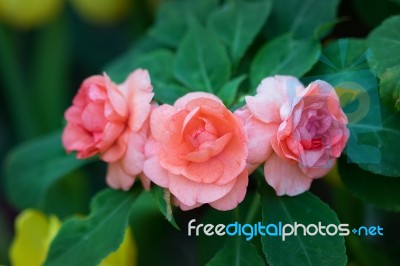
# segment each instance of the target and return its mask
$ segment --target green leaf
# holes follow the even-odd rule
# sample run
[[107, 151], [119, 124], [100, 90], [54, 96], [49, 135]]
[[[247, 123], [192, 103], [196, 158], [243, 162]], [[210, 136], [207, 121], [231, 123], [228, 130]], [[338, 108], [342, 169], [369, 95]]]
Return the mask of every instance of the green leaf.
[[[365, 170], [378, 174], [393, 177], [400, 177], [400, 166], [398, 160], [398, 152], [400, 149], [400, 117], [390, 112], [383, 107], [382, 106], [381, 112], [376, 114], [378, 117], [376, 124], [364, 124], [362, 121], [357, 123], [348, 125], [350, 129], [350, 138], [347, 145], [347, 154], [352, 161], [358, 163], [359, 166]], [[358, 148], [369, 147], [377, 151], [373, 153], [367, 151], [364, 152]], [[349, 149], [354, 149], [350, 152], [349, 154]], [[383, 123], [379, 123], [380, 119]], [[352, 134], [353, 131], [356, 134]]]
[[380, 85], [380, 96], [390, 109], [397, 111], [400, 110], [399, 104], [400, 74], [400, 56], [398, 52], [400, 49], [400, 33], [397, 28], [400, 28], [400, 16], [395, 16], [386, 20], [368, 36], [368, 43], [371, 53], [368, 59], [372, 69], [377, 73], [381, 80]]
[[366, 60], [367, 46], [365, 41], [360, 39], [339, 39], [332, 42], [328, 45], [324, 47], [321, 53], [319, 61], [315, 64], [309, 75], [326, 75], [331, 74], [342, 73], [344, 77], [342, 81], [355, 81], [351, 79], [354, 74], [355, 73], [351, 73], [347, 76], [345, 72], [357, 71], [362, 70], [368, 70], [369, 68]]
[[338, 0], [326, 0], [322, 1], [318, 0], [306, 0], [302, 1], [294, 0], [273, 0], [273, 8], [269, 19], [267, 23], [267, 32], [268, 36], [276, 36], [284, 33], [291, 32], [293, 33], [295, 38], [299, 38], [312, 37], [316, 29], [322, 24], [335, 19], [338, 6], [340, 1]]
[[256, 249], [250, 242], [246, 241], [244, 237], [233, 237], [229, 238], [224, 246], [216, 255], [212, 260], [207, 263], [207, 266], [213, 266], [228, 265], [232, 266], [236, 265], [237, 266], [248, 265], [255, 266], [259, 265], [261, 266], [265, 264], [262, 259], [258, 254]]
[[355, 195], [365, 201], [390, 211], [400, 211], [400, 199], [399, 195], [400, 187], [400, 179], [382, 176], [366, 171], [355, 165], [349, 165], [345, 158], [340, 158], [339, 172], [344, 185]]
[[47, 136], [22, 144], [10, 152], [6, 160], [5, 168], [6, 188], [8, 198], [18, 209], [22, 209], [32, 207], [40, 207], [42, 204], [47, 192], [54, 183], [58, 180], [74, 170], [88, 163], [90, 160], [80, 160], [76, 159], [74, 154], [67, 155], [61, 144], [60, 132], [58, 131]]
[[173, 65], [174, 55], [170, 51], [166, 50], [156, 50], [152, 52], [138, 57], [134, 64], [135, 68], [144, 68], [148, 70], [150, 74], [154, 92], [155, 93], [154, 98], [163, 103], [167, 103], [171, 104], [178, 98], [182, 96], [188, 92], [188, 89], [185, 88], [174, 83], [173, 74]]
[[387, 69], [381, 76], [380, 87], [380, 95], [382, 99], [388, 107], [392, 110], [399, 112], [400, 110], [400, 65], [392, 68]]
[[153, 186], [151, 190], [151, 193], [158, 207], [161, 212], [165, 217], [175, 228], [179, 230], [179, 228], [174, 219], [172, 211], [171, 200], [171, 196], [170, 192], [166, 189], [162, 188], [158, 186]]
[[213, 9], [215, 9], [218, 5], [218, 0], [204, 0], [200, 1], [194, 0], [177, 0], [173, 1], [165, 1], [158, 10], [155, 25], [150, 30], [149, 35], [164, 44], [173, 47], [177, 47], [180, 43], [190, 25], [193, 21], [204, 22]]
[[44, 213], [56, 215], [58, 218], [63, 219], [69, 216], [79, 213], [88, 213], [90, 200], [94, 193], [99, 190], [93, 186], [94, 182], [103, 183], [104, 181], [100, 179], [96, 180], [90, 177], [88, 173], [83, 169], [78, 169], [67, 175], [53, 184], [46, 194], [46, 196], [43, 200], [43, 204], [41, 204], [40, 208]]
[[178, 49], [175, 62], [174, 71], [175, 77], [186, 86], [194, 91], [206, 91], [211, 92], [218, 91], [229, 79], [231, 72], [230, 62], [225, 48], [223, 45], [213, 32], [207, 30], [196, 24], [194, 24], [183, 40]]
[[91, 214], [85, 219], [74, 217], [64, 223], [56, 237], [52, 242], [48, 256], [45, 265], [49, 266], [66, 265], [98, 265], [102, 259], [110, 253], [118, 248], [123, 239], [124, 233], [128, 223], [128, 219], [132, 206], [138, 195], [138, 191], [132, 192], [125, 192], [109, 189], [105, 189], [94, 197], [91, 204]]
[[[170, 83], [166, 84], [163, 84], [162, 89], [154, 89], [155, 91], [155, 95], [154, 97], [161, 103], [165, 103], [173, 105], [174, 102], [179, 98], [183, 96], [189, 92], [190, 91], [186, 88], [178, 84], [174, 83]], [[158, 86], [157, 83], [158, 82], [154, 83], [154, 86]]]
[[[346, 265], [347, 260], [345, 248], [344, 237], [338, 235], [330, 236], [324, 236], [317, 234], [314, 236], [304, 236], [303, 233], [286, 237], [284, 242], [280, 236], [268, 236], [262, 237], [263, 250], [270, 265]], [[318, 225], [319, 221], [324, 226], [331, 224], [337, 225], [340, 223], [335, 213], [323, 202], [308, 191], [296, 197], [282, 196], [276, 196], [274, 192], [271, 188], [265, 188], [262, 192], [261, 200], [264, 225], [281, 222], [284, 224], [289, 224], [300, 223], [306, 226], [313, 224]]]
[[227, 47], [233, 62], [236, 65], [240, 60], [250, 45], [265, 23], [267, 18], [270, 13], [272, 5], [271, 0], [261, 0], [250, 2], [239, 0], [226, 2], [224, 6], [212, 13], [209, 20], [209, 26], [222, 40]]
[[254, 59], [251, 65], [250, 72], [251, 84], [254, 89], [264, 77], [270, 76], [278, 74], [283, 75], [291, 75], [299, 77], [303, 75], [312, 68], [312, 66], [318, 61], [320, 50], [320, 44], [314, 40], [294, 40], [291, 34], [285, 34], [269, 42], [260, 49]]
[[336, 18], [336, 19], [320, 24], [316, 29], [314, 33], [314, 38], [320, 40], [327, 36], [334, 28], [334, 27], [340, 23], [345, 21], [349, 19], [345, 18]]
[[168, 50], [163, 49], [159, 49], [143, 55], [138, 57], [133, 63], [134, 68], [140, 68], [138, 67], [144, 68], [149, 70], [152, 80], [156, 80], [161, 83], [165, 83], [172, 80], [172, 63], [174, 59], [174, 55]]
[[367, 39], [371, 54], [368, 58], [368, 61], [372, 69], [380, 76], [384, 73], [386, 69], [395, 67], [400, 65], [400, 53], [398, 52], [400, 49], [400, 31], [398, 30], [400, 27], [400, 15], [398, 16], [394, 16], [387, 19], [378, 27], [371, 32]]
[[135, 63], [137, 59], [142, 56], [150, 53], [156, 50], [161, 49], [161, 44], [149, 36], [145, 36], [145, 37], [136, 42], [137, 43], [126, 52], [119, 57], [109, 63], [104, 67], [105, 71], [110, 77], [114, 82], [119, 83], [123, 82], [129, 74], [139, 66]]
[[237, 77], [225, 84], [217, 94], [217, 95], [224, 103], [227, 107], [230, 107], [233, 103], [235, 99], [239, 86], [243, 81], [246, 77], [245, 75], [242, 75]]
[[154, 92], [155, 93], [154, 98], [162, 103], [174, 104], [175, 100], [187, 93], [189, 90], [175, 83], [173, 77], [173, 65], [174, 55], [170, 51], [166, 50], [157, 50], [150, 53], [138, 57], [134, 64], [135, 68], [143, 68], [149, 71]]

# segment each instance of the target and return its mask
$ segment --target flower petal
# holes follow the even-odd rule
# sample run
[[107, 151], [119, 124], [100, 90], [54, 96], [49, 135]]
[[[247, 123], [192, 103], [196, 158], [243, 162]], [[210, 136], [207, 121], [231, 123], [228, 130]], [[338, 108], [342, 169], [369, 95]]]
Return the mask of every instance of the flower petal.
[[120, 161], [119, 161], [112, 163], [108, 164], [106, 179], [107, 184], [112, 188], [117, 189], [121, 189], [127, 191], [130, 189], [133, 184], [135, 180], [135, 177], [129, 175], [124, 171]]
[[163, 168], [161, 166], [157, 157], [158, 156], [154, 156], [149, 158], [144, 162], [143, 168], [143, 172], [145, 175], [147, 177], [153, 182], [159, 186], [166, 188], [167, 188], [170, 182], [169, 179], [169, 172]]
[[120, 86], [120, 90], [124, 93], [127, 100], [127, 104], [129, 109], [129, 125], [132, 130], [137, 131], [141, 128], [148, 117], [150, 113], [151, 109], [151, 102], [154, 95], [148, 71], [139, 69], [129, 75], [125, 82]]
[[312, 181], [312, 179], [305, 175], [300, 169], [297, 164], [291, 164], [286, 161], [279, 158], [276, 154], [272, 154], [266, 162], [264, 168], [265, 178], [268, 184], [274, 188], [278, 196], [285, 195], [294, 196], [300, 194], [309, 189]]
[[236, 180], [233, 181], [224, 185], [220, 185], [200, 183], [192, 181], [180, 175], [169, 174], [170, 181], [169, 184], [169, 189], [171, 193], [175, 196], [184, 204], [188, 206], [192, 206], [197, 203], [209, 203], [217, 200], [225, 196], [235, 186]]
[[174, 107], [176, 107], [178, 109], [185, 109], [188, 102], [189, 102], [194, 99], [203, 98], [205, 98], [213, 100], [221, 104], [223, 104], [221, 100], [219, 98], [212, 94], [204, 92], [190, 92], [192, 93], [188, 93], [182, 97], [176, 100], [175, 104], [174, 102]]
[[336, 162], [336, 159], [329, 159], [323, 166], [315, 167], [308, 167], [308, 168], [300, 166], [300, 168], [304, 174], [305, 174], [311, 178], [319, 178], [325, 176], [334, 166]]
[[248, 174], [247, 170], [245, 170], [236, 178], [236, 182], [235, 185], [229, 193], [222, 198], [210, 203], [209, 204], [216, 209], [223, 211], [225, 211], [233, 209], [241, 202], [242, 202], [245, 196], [247, 190], [248, 180]]

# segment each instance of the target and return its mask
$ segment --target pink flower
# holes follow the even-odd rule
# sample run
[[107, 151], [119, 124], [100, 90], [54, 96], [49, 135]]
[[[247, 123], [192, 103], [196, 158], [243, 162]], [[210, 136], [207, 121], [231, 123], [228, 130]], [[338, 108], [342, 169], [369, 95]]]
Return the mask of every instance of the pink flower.
[[65, 117], [67, 123], [62, 136], [62, 141], [67, 152], [77, 151], [77, 158], [81, 159], [90, 157], [99, 154], [101, 159], [109, 163], [107, 178], [107, 183], [114, 188], [129, 189], [134, 181], [134, 177], [142, 172], [144, 160], [144, 146], [149, 130], [149, 116], [151, 109], [150, 103], [153, 96], [151, 82], [147, 71], [139, 69], [133, 72], [122, 85], [117, 85], [110, 80], [108, 76], [93, 76], [86, 79], [82, 84], [77, 94], [73, 100], [73, 105], [66, 110]]
[[349, 135], [349, 131], [346, 126], [348, 121], [340, 106], [338, 97], [333, 87], [329, 84], [320, 80], [313, 82], [306, 88], [295, 78], [288, 76], [277, 76], [264, 79], [257, 89], [257, 95], [246, 97], [246, 107], [235, 112], [245, 124], [245, 128], [248, 135], [248, 147], [249, 151], [248, 164], [248, 170], [252, 171], [265, 161], [264, 170], [266, 180], [275, 190], [278, 195], [288, 195], [293, 196], [308, 190], [313, 179], [324, 176], [332, 168], [346, 145]]
[[146, 144], [146, 160], [144, 164], [144, 173], [150, 180], [161, 187], [168, 188], [175, 198], [175, 203], [185, 210], [197, 207], [207, 203], [218, 210], [227, 210], [235, 208], [244, 198], [248, 182], [247, 170], [245, 169], [247, 153], [245, 132], [242, 124], [222, 103], [220, 99], [210, 93], [197, 92], [186, 95], [177, 100], [173, 106], [164, 104], [153, 111], [150, 124], [152, 137]]

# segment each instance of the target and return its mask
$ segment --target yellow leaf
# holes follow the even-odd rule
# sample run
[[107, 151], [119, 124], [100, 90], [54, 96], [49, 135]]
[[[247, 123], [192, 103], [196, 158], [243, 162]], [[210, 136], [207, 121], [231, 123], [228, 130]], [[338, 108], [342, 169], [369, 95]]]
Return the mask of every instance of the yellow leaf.
[[60, 228], [61, 224], [57, 217], [53, 216], [47, 217], [40, 212], [31, 209], [27, 209], [18, 216], [16, 220], [16, 235], [11, 245], [10, 254], [12, 265], [17, 266], [39, 266], [43, 264], [46, 258], [50, 244]]

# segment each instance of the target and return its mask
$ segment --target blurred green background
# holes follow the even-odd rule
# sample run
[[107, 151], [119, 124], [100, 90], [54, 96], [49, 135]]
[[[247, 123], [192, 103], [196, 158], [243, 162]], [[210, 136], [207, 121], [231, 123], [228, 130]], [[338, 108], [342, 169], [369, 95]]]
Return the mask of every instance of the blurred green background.
[[[152, 22], [159, 0], [82, 0], [0, 0], [0, 158], [1, 164], [0, 191], [0, 264], [9, 265], [8, 250], [13, 234], [14, 220], [18, 211], [7, 201], [3, 185], [4, 160], [8, 151], [20, 143], [45, 135], [64, 126], [63, 114], [83, 79], [90, 75], [101, 73], [104, 65], [125, 51], [141, 35]], [[43, 210], [49, 213], [55, 213], [61, 217], [77, 213], [87, 213], [90, 196], [105, 186], [104, 177], [105, 165], [98, 163], [73, 173], [53, 186], [44, 203]]]

